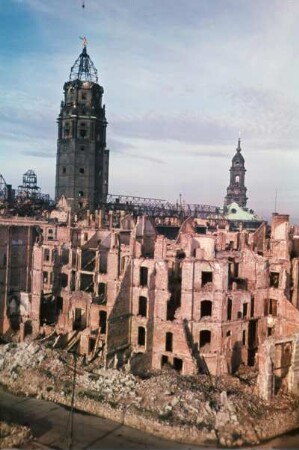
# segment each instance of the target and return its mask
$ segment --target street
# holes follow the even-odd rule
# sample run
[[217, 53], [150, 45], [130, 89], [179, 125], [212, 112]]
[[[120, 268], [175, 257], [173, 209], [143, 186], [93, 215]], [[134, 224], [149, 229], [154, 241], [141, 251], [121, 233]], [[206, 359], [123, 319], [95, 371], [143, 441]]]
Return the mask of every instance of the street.
[[[25, 424], [30, 426], [35, 440], [34, 448], [39, 448], [38, 444], [48, 447], [53, 448], [63, 449], [68, 447], [70, 411], [62, 406], [43, 400], [25, 397], [19, 397], [1, 389], [0, 392], [0, 420], [9, 421], [19, 424]], [[74, 430], [72, 448], [77, 449], [168, 449], [199, 449], [200, 447], [164, 440], [109, 420], [95, 416], [80, 412], [74, 412]]]

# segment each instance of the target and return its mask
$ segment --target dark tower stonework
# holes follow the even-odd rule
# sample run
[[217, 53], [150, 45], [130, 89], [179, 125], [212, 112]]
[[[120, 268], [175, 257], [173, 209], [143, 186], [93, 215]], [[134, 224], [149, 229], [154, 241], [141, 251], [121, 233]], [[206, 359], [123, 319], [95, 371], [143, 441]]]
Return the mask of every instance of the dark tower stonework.
[[107, 123], [105, 115], [105, 105], [102, 105], [103, 87], [98, 84], [97, 71], [86, 51], [86, 40], [84, 40], [84, 47], [82, 52], [71, 69], [69, 81], [64, 84], [64, 99], [61, 103], [60, 113], [58, 119], [58, 135], [56, 177], [56, 200], [64, 195], [70, 203], [75, 211], [84, 208], [88, 208], [92, 211], [96, 209], [102, 201], [105, 201], [108, 191], [109, 151], [106, 147], [106, 131]]
[[230, 205], [232, 202], [236, 202], [240, 206], [244, 208], [246, 207], [247, 200], [246, 193], [247, 189], [245, 186], [245, 174], [246, 170], [244, 166], [245, 162], [244, 158], [241, 153], [240, 138], [238, 141], [238, 146], [236, 152], [232, 160], [232, 165], [230, 169], [230, 183], [227, 189], [227, 194], [224, 201], [224, 206]]

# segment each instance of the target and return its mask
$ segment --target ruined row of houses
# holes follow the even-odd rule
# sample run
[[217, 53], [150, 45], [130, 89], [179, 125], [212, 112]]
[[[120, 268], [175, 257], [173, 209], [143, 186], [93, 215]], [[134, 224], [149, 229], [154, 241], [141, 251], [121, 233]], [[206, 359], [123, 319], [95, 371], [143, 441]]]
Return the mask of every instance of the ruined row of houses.
[[[298, 389], [299, 374], [293, 362], [298, 348], [297, 335], [299, 323], [299, 236], [286, 215], [273, 214], [270, 231], [265, 222], [255, 231], [230, 231], [229, 226], [211, 229], [201, 221], [200, 234], [195, 219], [186, 219], [177, 232], [176, 239], [169, 239], [162, 229], [159, 235], [154, 222], [145, 216], [135, 219], [129, 215], [122, 216], [119, 227], [103, 227], [101, 213], [87, 214], [85, 218], [71, 223], [68, 213], [59, 211], [56, 219], [41, 221], [18, 218], [2, 218], [0, 225], [0, 296], [1, 302], [0, 323], [2, 335], [20, 327], [22, 339], [29, 334], [37, 337], [43, 324], [51, 325], [69, 348], [76, 345], [79, 352], [90, 360], [97, 355], [105, 366], [120, 366], [129, 359], [132, 364], [145, 369], [160, 369], [168, 363], [184, 374], [207, 373], [219, 375], [236, 371], [241, 364], [252, 366], [276, 364], [278, 373], [287, 375], [293, 390]], [[276, 343], [275, 356], [266, 354], [263, 345], [270, 336]], [[271, 379], [264, 389], [273, 389]]]
[[270, 227], [246, 207], [245, 167], [239, 140], [230, 171], [230, 180], [221, 215], [217, 207], [213, 217], [191, 217], [181, 220], [179, 215], [172, 217], [128, 214], [124, 211], [111, 211], [107, 203], [109, 163], [109, 152], [106, 148], [106, 125], [105, 108], [102, 104], [103, 89], [98, 83], [97, 73], [85, 47], [71, 70], [70, 79], [64, 86], [64, 96], [58, 120], [58, 136], [56, 180], [57, 207], [50, 212], [42, 211], [39, 217], [19, 217], [2, 207], [0, 218], [0, 336], [7, 341], [14, 332], [22, 340], [30, 336], [34, 338], [50, 327], [57, 335], [55, 346], [74, 349], [86, 357], [86, 362], [97, 361], [107, 367], [120, 367], [127, 362], [134, 371], [159, 370], [168, 364], [183, 374], [206, 373], [216, 375], [236, 372], [242, 364], [259, 370], [259, 387], [261, 395], [268, 399], [282, 386], [299, 393], [299, 230], [289, 224], [289, 216], [274, 213]]

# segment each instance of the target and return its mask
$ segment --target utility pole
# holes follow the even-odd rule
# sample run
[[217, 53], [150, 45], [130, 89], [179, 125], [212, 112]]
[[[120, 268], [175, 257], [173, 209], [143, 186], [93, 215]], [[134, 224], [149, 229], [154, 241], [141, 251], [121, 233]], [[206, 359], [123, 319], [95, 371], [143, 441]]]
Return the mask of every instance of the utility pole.
[[73, 435], [74, 415], [74, 401], [75, 393], [76, 377], [77, 357], [76, 353], [75, 352], [73, 353], [74, 359], [74, 370], [73, 374], [72, 393], [71, 402], [70, 421], [70, 431], [68, 439], [68, 449], [71, 449], [73, 441]]

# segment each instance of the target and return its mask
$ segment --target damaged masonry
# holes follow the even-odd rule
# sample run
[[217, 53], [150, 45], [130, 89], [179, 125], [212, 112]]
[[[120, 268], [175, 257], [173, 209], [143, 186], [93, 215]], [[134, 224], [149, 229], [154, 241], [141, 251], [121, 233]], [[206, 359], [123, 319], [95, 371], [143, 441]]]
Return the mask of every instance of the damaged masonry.
[[[218, 400], [210, 399], [207, 412], [209, 430], [224, 429], [237, 418], [227, 392], [238, 380], [228, 375], [252, 369], [252, 373], [257, 374], [256, 385], [259, 401], [275, 399], [279, 393], [299, 394], [299, 227], [289, 225], [289, 215], [273, 214], [270, 226], [247, 208], [247, 190], [245, 186], [245, 163], [239, 139], [230, 170], [230, 180], [223, 208], [206, 205], [171, 204], [162, 200], [108, 195], [109, 151], [106, 147], [106, 112], [102, 100], [104, 90], [98, 83], [97, 71], [89, 57], [85, 44], [82, 52], [72, 68], [69, 80], [64, 86], [64, 95], [59, 114], [56, 177], [56, 205], [40, 191], [35, 173], [30, 169], [24, 175], [22, 184], [16, 192], [0, 176], [0, 334], [3, 341], [20, 341], [19, 348], [14, 352], [31, 363], [34, 357], [26, 356], [26, 343], [36, 338], [53, 340], [47, 358], [57, 365], [63, 377], [63, 363], [52, 354], [52, 348], [80, 353], [83, 367], [90, 366], [100, 375], [112, 373], [125, 399], [129, 390], [135, 386], [140, 408], [154, 410], [153, 398], [143, 400], [137, 384], [155, 386], [155, 379], [136, 381], [136, 376], [159, 372], [161, 396], [167, 379], [176, 384], [180, 396], [161, 409], [159, 417], [166, 421], [171, 408], [181, 415], [179, 401], [189, 404], [189, 396], [193, 398], [191, 377], [201, 376], [192, 414], [197, 416], [204, 394], [200, 398], [200, 389], [204, 386], [207, 393], [216, 388]], [[14, 367], [9, 345], [1, 347], [1, 368]], [[81, 389], [94, 385], [85, 373], [81, 380]], [[218, 403], [231, 412], [224, 420], [218, 407], [210, 409]], [[264, 438], [261, 432], [257, 438], [247, 438], [249, 443], [255, 443]], [[120, 368], [133, 372], [125, 375], [113, 370]], [[29, 348], [32, 355], [40, 351], [31, 343]], [[182, 423], [190, 416], [190, 407]], [[36, 366], [45, 360], [43, 355]], [[51, 372], [48, 365], [43, 371]]]
[[132, 368], [142, 371], [161, 368], [169, 364], [184, 375], [200, 373], [216, 375], [235, 372], [241, 364], [260, 368], [258, 383], [261, 395], [268, 400], [283, 386], [293, 393], [298, 393], [298, 313], [299, 237], [297, 229], [289, 226], [288, 215], [273, 214], [271, 230], [263, 222], [256, 231], [229, 231], [229, 228], [209, 227], [208, 221], [201, 220], [200, 235], [196, 230], [196, 219], [188, 218], [177, 230], [177, 239], [167, 239], [168, 227], [159, 227], [159, 235], [153, 219], [143, 216], [136, 219], [129, 215], [118, 216], [120, 226], [108, 226], [114, 221], [112, 212], [107, 226], [101, 212], [86, 213], [86, 218], [72, 221], [66, 202], [62, 200], [48, 221], [1, 217], [0, 275], [1, 279], [1, 333], [5, 335], [19, 328], [21, 339], [28, 335], [38, 336], [44, 324], [54, 327], [58, 336], [56, 347], [75, 348], [90, 361], [97, 357], [105, 367], [120, 367], [129, 360]]

